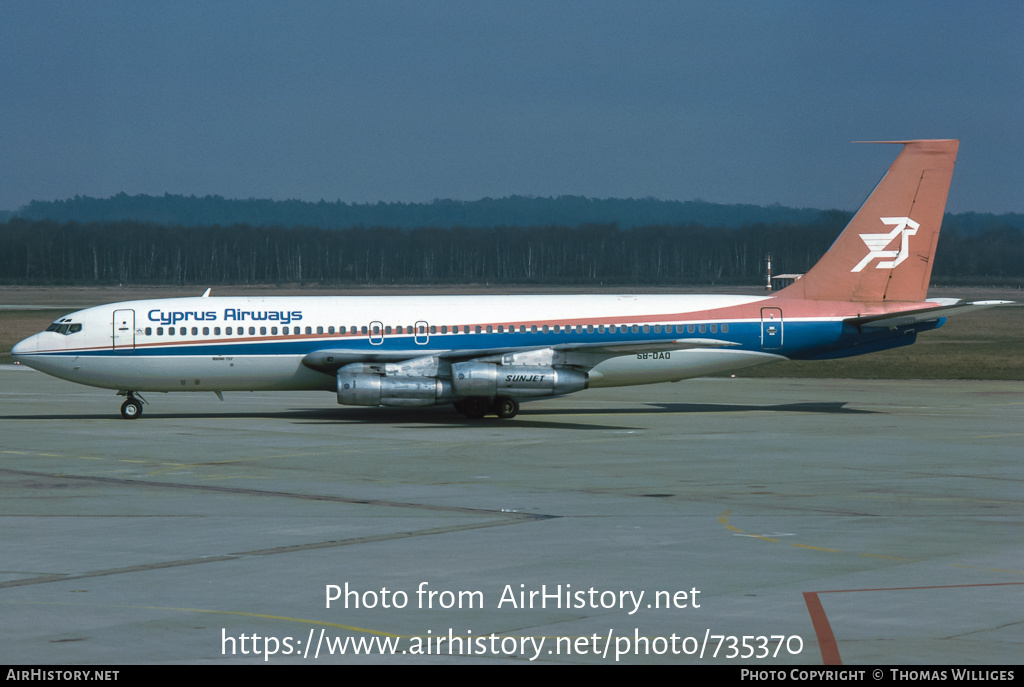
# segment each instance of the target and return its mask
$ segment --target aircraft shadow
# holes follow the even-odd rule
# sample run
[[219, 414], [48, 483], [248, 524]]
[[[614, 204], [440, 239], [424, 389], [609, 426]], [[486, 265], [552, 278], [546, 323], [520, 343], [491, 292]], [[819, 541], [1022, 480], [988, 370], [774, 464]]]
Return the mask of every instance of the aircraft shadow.
[[[608, 416], [677, 414], [771, 412], [785, 412], [831, 414], [874, 414], [878, 412], [845, 407], [847, 402], [810, 402], [770, 405], [683, 403], [650, 403], [643, 406], [598, 408], [561, 407], [532, 412], [526, 405], [516, 418], [509, 420], [494, 418], [468, 419], [448, 407], [394, 408], [331, 408], [209, 413], [148, 411], [139, 421], [172, 420], [235, 419], [245, 421], [279, 419], [308, 424], [386, 424], [395, 426], [412, 425], [419, 429], [430, 428], [504, 426], [522, 428], [593, 430], [612, 430], [637, 429], [633, 427], [604, 424], [560, 422], [546, 419], [561, 416]], [[74, 414], [0, 415], [0, 420], [13, 421], [51, 420], [68, 421], [99, 420], [124, 422], [115, 412]]]
[[788, 412], [834, 414], [876, 414], [877, 411], [865, 410], [846, 407], [846, 402], [809, 402], [805, 403], [797, 403], [770, 405], [705, 404], [652, 404], [674, 412], [698, 412], [702, 413], [717, 412]]

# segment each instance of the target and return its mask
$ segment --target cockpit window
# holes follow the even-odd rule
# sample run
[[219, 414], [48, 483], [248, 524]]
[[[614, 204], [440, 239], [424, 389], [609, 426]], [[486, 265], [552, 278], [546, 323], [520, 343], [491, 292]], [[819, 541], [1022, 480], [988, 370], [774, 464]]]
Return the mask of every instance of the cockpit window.
[[45, 331], [52, 331], [64, 335], [68, 335], [76, 333], [82, 330], [83, 326], [81, 323], [71, 323], [58, 321], [50, 325]]

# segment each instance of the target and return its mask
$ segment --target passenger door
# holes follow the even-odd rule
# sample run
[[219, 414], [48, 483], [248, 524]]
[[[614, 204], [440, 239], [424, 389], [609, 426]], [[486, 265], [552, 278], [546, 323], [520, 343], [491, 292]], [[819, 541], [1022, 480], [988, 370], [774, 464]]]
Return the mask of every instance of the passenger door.
[[130, 309], [114, 310], [112, 325], [112, 346], [114, 350], [124, 349], [133, 350], [135, 346], [135, 317], [134, 310]]
[[761, 309], [761, 342], [763, 350], [769, 350], [782, 348], [783, 344], [783, 319], [781, 309], [776, 307], [765, 307]]

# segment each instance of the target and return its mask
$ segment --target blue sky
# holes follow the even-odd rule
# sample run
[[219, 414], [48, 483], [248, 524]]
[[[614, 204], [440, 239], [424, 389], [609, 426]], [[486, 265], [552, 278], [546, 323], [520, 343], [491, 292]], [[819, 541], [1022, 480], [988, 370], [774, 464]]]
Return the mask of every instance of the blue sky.
[[856, 209], [898, 151], [894, 146], [850, 145], [855, 139], [960, 138], [961, 148], [949, 203], [950, 211], [1024, 212], [1024, 56], [1024, 2], [892, 2], [604, 2], [449, 2], [188, 2], [31, 2], [0, 0], [0, 209], [77, 195], [105, 197], [119, 192], [364, 202], [500, 197], [508, 195], [634, 197]]

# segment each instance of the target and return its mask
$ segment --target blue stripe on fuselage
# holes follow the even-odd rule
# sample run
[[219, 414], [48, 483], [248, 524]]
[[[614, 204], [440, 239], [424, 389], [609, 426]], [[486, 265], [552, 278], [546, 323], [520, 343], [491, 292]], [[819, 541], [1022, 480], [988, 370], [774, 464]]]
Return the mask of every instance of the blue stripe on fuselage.
[[[414, 335], [385, 335], [381, 344], [371, 344], [367, 335], [313, 338], [284, 336], [268, 340], [229, 340], [158, 343], [137, 343], [135, 348], [73, 350], [41, 352], [40, 355], [86, 356], [302, 356], [315, 351], [327, 349], [367, 354], [400, 353], [413, 357], [451, 350], [533, 349], [564, 344], [627, 344], [633, 342], [658, 340], [677, 341], [684, 345], [687, 339], [717, 339], [738, 343], [729, 350], [769, 351], [786, 357], [801, 358], [813, 357], [850, 347], [856, 351], [860, 345], [893, 338], [894, 334], [884, 327], [861, 333], [837, 320], [783, 320], [781, 348], [762, 348], [762, 324], [760, 320], [728, 321], [728, 333], [721, 333], [721, 322], [717, 323], [719, 332], [701, 331], [681, 333], [674, 332], [675, 325], [664, 325], [674, 331], [657, 333], [642, 331], [621, 333], [527, 332], [431, 334], [426, 344], [418, 344]], [[919, 324], [912, 328], [927, 329]]]

